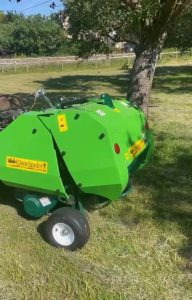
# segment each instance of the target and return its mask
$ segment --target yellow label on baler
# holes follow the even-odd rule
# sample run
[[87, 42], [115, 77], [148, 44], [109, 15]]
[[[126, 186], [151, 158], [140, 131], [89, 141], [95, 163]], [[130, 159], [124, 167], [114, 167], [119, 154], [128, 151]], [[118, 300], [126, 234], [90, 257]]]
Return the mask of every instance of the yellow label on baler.
[[19, 158], [17, 157], [7, 156], [6, 159], [6, 167], [11, 168], [23, 170], [27, 171], [43, 173], [47, 173], [48, 169], [48, 163], [43, 161], [39, 161], [28, 159]]
[[139, 140], [132, 145], [129, 149], [129, 153], [131, 157], [132, 158], [133, 158], [144, 148], [145, 144], [144, 140], [140, 139], [142, 140]]
[[57, 117], [59, 129], [60, 132], [64, 132], [68, 130], [67, 121], [65, 114], [61, 114], [63, 115], [58, 115]]
[[113, 111], [119, 113], [120, 111], [120, 109], [116, 108], [114, 108]]

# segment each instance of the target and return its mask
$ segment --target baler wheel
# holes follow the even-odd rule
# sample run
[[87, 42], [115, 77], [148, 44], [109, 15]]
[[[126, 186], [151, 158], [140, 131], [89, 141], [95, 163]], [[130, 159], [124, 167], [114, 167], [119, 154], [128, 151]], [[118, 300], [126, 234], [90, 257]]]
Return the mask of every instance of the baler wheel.
[[89, 238], [90, 234], [90, 230], [88, 222], [85, 216], [81, 214], [78, 210], [71, 208], [67, 207], [65, 208], [60, 208], [55, 211], [48, 219], [45, 224], [44, 232], [45, 238], [50, 244], [54, 246], [59, 248], [63, 248], [67, 250], [74, 251], [83, 247], [87, 242]]

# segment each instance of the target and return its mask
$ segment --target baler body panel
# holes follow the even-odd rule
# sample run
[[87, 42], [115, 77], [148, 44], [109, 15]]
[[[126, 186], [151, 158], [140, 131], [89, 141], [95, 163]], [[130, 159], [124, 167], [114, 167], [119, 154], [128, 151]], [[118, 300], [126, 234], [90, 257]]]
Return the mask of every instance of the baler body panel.
[[[129, 102], [116, 100], [113, 101], [113, 107], [102, 104], [99, 98], [80, 105], [74, 105], [64, 109], [50, 109], [45, 111], [24, 113], [2, 131], [0, 133], [0, 142], [1, 146], [0, 155], [0, 180], [6, 184], [11, 186], [53, 195], [67, 199], [68, 197], [65, 186], [68, 182], [66, 176], [71, 175], [74, 184], [84, 193], [101, 196], [111, 200], [115, 200], [119, 198], [124, 191], [129, 182], [129, 171], [137, 159], [137, 169], [141, 163], [138, 158], [144, 153], [142, 160], [144, 162], [149, 153], [148, 149], [151, 142], [146, 131], [144, 114], [140, 110], [130, 106]], [[65, 165], [66, 174], [61, 173], [60, 164]]]
[[[144, 141], [145, 136], [144, 119], [140, 111], [130, 107], [126, 101], [121, 103], [113, 100], [115, 108], [113, 109], [105, 105], [92, 102], [87, 103], [79, 107], [66, 109], [63, 111], [58, 111], [52, 116], [41, 115], [40, 118], [45, 125], [51, 132], [54, 138], [65, 163], [74, 181], [83, 192], [102, 196], [112, 200], [119, 198], [127, 185], [129, 178], [128, 167], [132, 162], [147, 146], [147, 141]], [[142, 148], [134, 154], [134, 157], [131, 156], [130, 149], [138, 141], [142, 143]], [[64, 130], [60, 130], [59, 123], [59, 119], [64, 117]], [[118, 144], [120, 148], [120, 154], [115, 153], [114, 144]]]
[[67, 197], [60, 175], [59, 171], [57, 158], [53, 143], [52, 136], [43, 123], [39, 120], [38, 113], [32, 112], [23, 114], [19, 117], [2, 131], [0, 133], [0, 143], [1, 147], [0, 152], [0, 180], [4, 182], [7, 185], [19, 188], [25, 188], [23, 189], [33, 190], [44, 193], [62, 195], [63, 197]]

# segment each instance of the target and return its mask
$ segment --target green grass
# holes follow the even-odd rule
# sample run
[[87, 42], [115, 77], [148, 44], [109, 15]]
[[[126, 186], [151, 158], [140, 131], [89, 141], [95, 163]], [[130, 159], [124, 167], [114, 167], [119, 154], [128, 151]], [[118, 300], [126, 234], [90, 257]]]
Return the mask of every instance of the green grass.
[[124, 67], [127, 68], [128, 66], [131, 67], [133, 63], [133, 58], [131, 57], [127, 57], [129, 58], [123, 57], [125, 58], [112, 58], [108, 60], [105, 59], [97, 61], [93, 61], [83, 60], [67, 63], [57, 62], [59, 63], [47, 63], [36, 65], [18, 65], [7, 68], [5, 66], [2, 70], [0, 67], [0, 71], [5, 74], [16, 74], [29, 73], [33, 73], [60, 72], [69, 72], [73, 71], [76, 72], [91, 71], [95, 70], [96, 72], [100, 72], [101, 70], [110, 69], [115, 69]]
[[[101, 210], [90, 213], [91, 237], [89, 242], [84, 249], [75, 253], [69, 253], [51, 247], [42, 240], [37, 228], [43, 220], [33, 221], [22, 218], [21, 204], [16, 202], [5, 194], [1, 194], [0, 210], [1, 214], [0, 223], [0, 299], [7, 299], [107, 299], [192, 299], [192, 149], [192, 132], [191, 128], [192, 100], [191, 96], [192, 90], [192, 64], [187, 66], [177, 65], [159, 66], [156, 73], [152, 95], [149, 120], [155, 136], [155, 151], [153, 161], [144, 169], [138, 172], [134, 179], [134, 188], [125, 201], [116, 202]], [[107, 92], [113, 95], [122, 95], [126, 94], [127, 76], [126, 71], [115, 68], [111, 69], [103, 68], [98, 74], [98, 70], [76, 70], [60, 72], [17, 74], [0, 74], [1, 93], [19, 94], [26, 99], [38, 87], [43, 85], [52, 97], [64, 94], [68, 96], [93, 94]]]
[[[29, 74], [33, 73], [62, 72], [88, 72], [92, 72], [93, 70], [97, 73], [102, 72], [107, 69], [108, 70], [127, 69], [127, 68], [131, 69], [135, 58], [129, 56], [129, 57], [116, 58], [112, 58], [112, 57], [108, 60], [104, 59], [104, 60], [95, 61], [83, 60], [72, 62], [64, 63], [60, 62], [56, 63], [48, 63], [33, 65], [14, 65], [8, 68], [6, 67], [0, 68], [0, 72], [4, 73], [4, 75], [9, 74], [25, 74], [23, 73]], [[177, 49], [172, 48], [168, 49], [164, 49], [161, 54], [158, 61], [158, 65], [171, 64], [177, 64], [187, 63], [192, 61], [192, 52], [190, 51], [184, 54], [176, 54]]]

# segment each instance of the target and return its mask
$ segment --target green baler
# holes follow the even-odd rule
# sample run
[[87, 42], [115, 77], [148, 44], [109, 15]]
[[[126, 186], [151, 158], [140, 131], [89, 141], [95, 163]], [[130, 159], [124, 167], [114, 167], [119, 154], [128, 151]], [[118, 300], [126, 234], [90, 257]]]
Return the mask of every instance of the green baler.
[[32, 217], [38, 218], [52, 211], [44, 226], [44, 235], [47, 241], [55, 246], [71, 250], [82, 248], [89, 238], [89, 226], [86, 218], [82, 212], [84, 203], [95, 201], [107, 203], [118, 199], [126, 195], [130, 188], [130, 178], [135, 171], [145, 165], [151, 156], [153, 146], [152, 137], [143, 112], [138, 108], [133, 106], [124, 99], [112, 99], [106, 94], [97, 98], [63, 101], [59, 106], [44, 110], [23, 112], [0, 129], [0, 143], [1, 147], [0, 154], [0, 179], [5, 185], [16, 188], [17, 198], [22, 201], [25, 212]]

